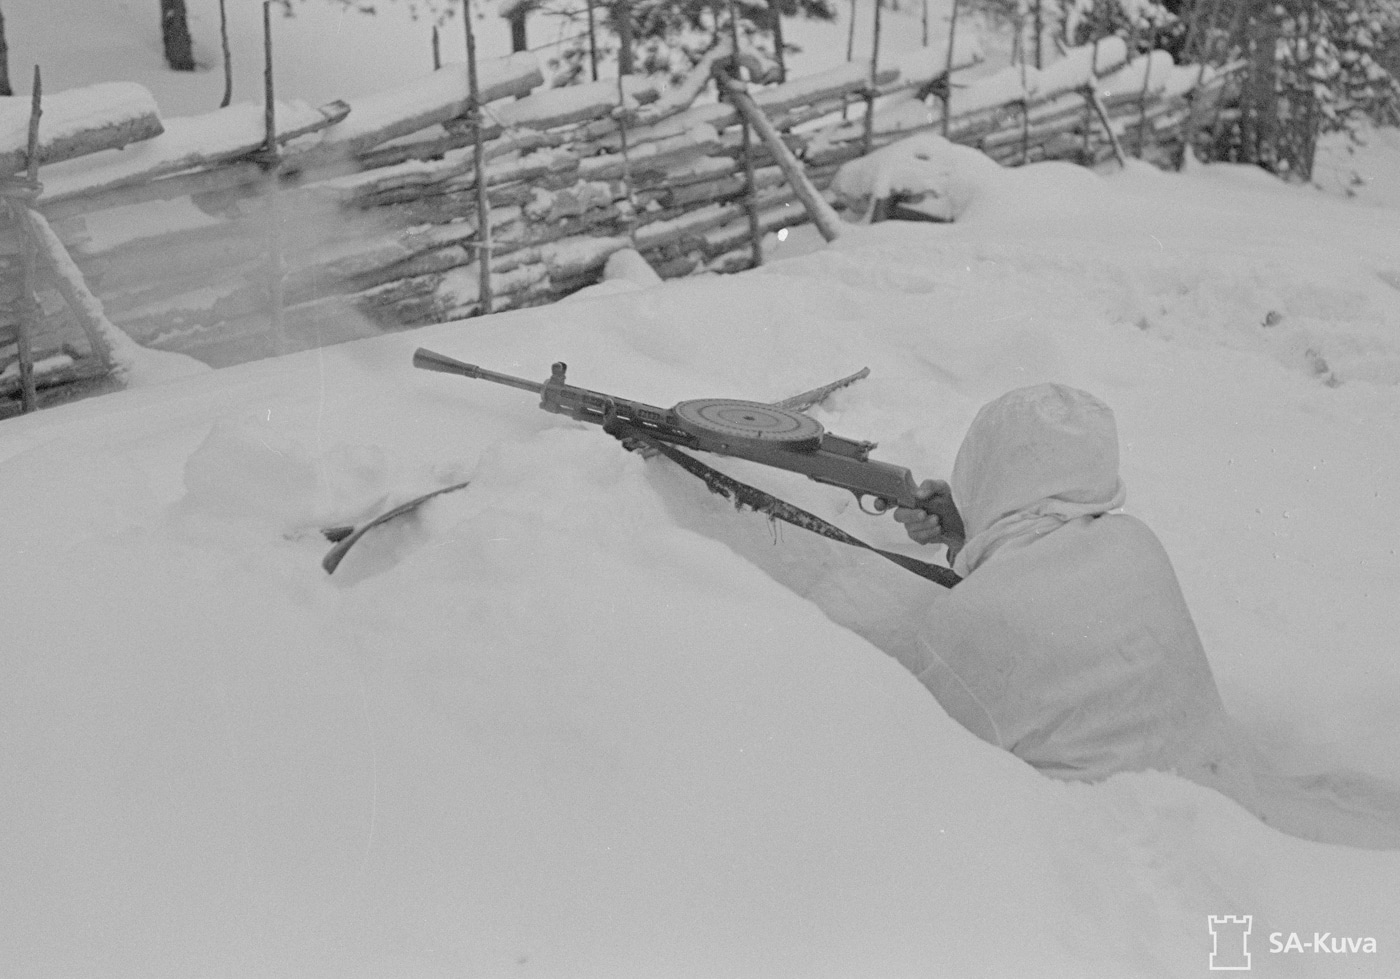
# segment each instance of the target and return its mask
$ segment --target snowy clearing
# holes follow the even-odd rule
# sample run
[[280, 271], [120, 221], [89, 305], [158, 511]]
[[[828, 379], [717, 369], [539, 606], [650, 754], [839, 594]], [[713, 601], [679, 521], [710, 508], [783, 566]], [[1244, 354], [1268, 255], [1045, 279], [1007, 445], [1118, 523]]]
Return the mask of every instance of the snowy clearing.
[[[1400, 609], [1400, 257], [1397, 134], [1382, 130], [1358, 153], [1339, 152], [1330, 192], [1286, 186], [1253, 169], [1209, 166], [1170, 176], [1140, 165], [1103, 176], [1056, 163], [1012, 171], [956, 159], [959, 223], [854, 227], [831, 247], [796, 228], [759, 272], [654, 284], [634, 269], [568, 302], [138, 386], [0, 424], [0, 508], [6, 515], [0, 675], [0, 974], [8, 977], [379, 976], [1181, 976], [1210, 974], [1210, 916], [1251, 915], [1252, 975], [1337, 977], [1400, 975], [1400, 856], [1286, 837], [1214, 793], [1164, 773], [1121, 775], [1094, 787], [1054, 782], [961, 729], [910, 674], [755, 566], [814, 549], [797, 531], [739, 514], [663, 463], [626, 453], [600, 431], [539, 411], [528, 393], [412, 369], [415, 346], [540, 381], [563, 359], [575, 384], [663, 406], [698, 396], [773, 401], [870, 365], [871, 374], [812, 412], [831, 432], [881, 442], [874, 457], [942, 478], [977, 407], [1010, 388], [1049, 379], [1093, 391], [1117, 412], [1129, 511], [1150, 523], [1170, 551], [1229, 711], [1263, 756], [1288, 774], [1341, 773], [1400, 787]], [[798, 477], [732, 464], [729, 468], [879, 545], [914, 551], [894, 521], [860, 515], [849, 496]], [[471, 485], [364, 539], [332, 578], [321, 572], [321, 527], [354, 522], [417, 493], [469, 477]], [[154, 30], [114, 18], [101, 51], [157, 44]], [[282, 93], [312, 103], [359, 94], [330, 77]], [[213, 105], [167, 106], [162, 87], [137, 74], [171, 115]], [[33, 21], [34, 10], [7, 9], [7, 28]], [[370, 92], [388, 59], [364, 61]]]
[[[1378, 975], [1396, 969], [1400, 857], [1308, 843], [1265, 828], [1222, 797], [1167, 775], [1127, 775], [1094, 787], [1056, 784], [956, 727], [912, 676], [698, 529], [745, 520], [661, 464], [624, 453], [601, 432], [538, 411], [526, 393], [412, 370], [417, 345], [539, 380], [561, 358], [578, 384], [662, 405], [697, 395], [773, 400], [869, 364], [873, 374], [815, 413], [831, 431], [882, 441], [876, 457], [942, 475], [975, 408], [1009, 387], [1051, 378], [1099, 393], [1119, 414], [1129, 509], [1158, 529], [1177, 565], [1228, 706], [1263, 752], [1292, 773], [1350, 768], [1397, 783], [1399, 674], [1393, 654], [1400, 566], [1393, 489], [1400, 479], [1391, 213], [1326, 200], [1224, 167], [1173, 177], [1140, 166], [1110, 177], [1049, 165], [981, 174], [963, 223], [855, 228], [838, 244], [746, 274], [658, 285], [256, 363], [49, 410], [0, 429], [0, 499], [12, 519], [4, 722], [8, 880], [22, 885], [7, 906], [8, 974], [498, 974], [1025, 974], [1182, 975], [1205, 966], [1208, 914], [1252, 913], [1257, 933], [1323, 930], [1377, 938], [1379, 952], [1313, 962], [1256, 947], [1263, 974]], [[332, 579], [320, 572], [320, 526], [348, 522], [413, 493], [464, 477], [473, 485], [364, 540]], [[894, 522], [860, 516], [842, 494], [793, 477], [734, 468], [877, 543], [902, 546]]]

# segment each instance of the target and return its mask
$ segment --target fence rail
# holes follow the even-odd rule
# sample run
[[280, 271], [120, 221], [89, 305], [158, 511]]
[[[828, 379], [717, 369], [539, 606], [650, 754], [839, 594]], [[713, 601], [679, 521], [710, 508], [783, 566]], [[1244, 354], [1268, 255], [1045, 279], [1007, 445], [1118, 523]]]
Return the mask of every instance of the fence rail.
[[[474, 142], [483, 140], [494, 311], [551, 302], [595, 281], [611, 253], [632, 246], [664, 277], [747, 268], [753, 260], [751, 206], [759, 234], [807, 221], [805, 210], [766, 145], [754, 139], [745, 160], [742, 120], [732, 105], [698, 98], [732, 52], [721, 44], [672, 89], [637, 77], [560, 89], [547, 89], [533, 55], [519, 54], [481, 64], [482, 125], [473, 127], [463, 66], [453, 64], [390, 91], [315, 108], [298, 103], [234, 106], [198, 117], [162, 120], [134, 86], [108, 86], [86, 103], [111, 109], [57, 118], [47, 142], [37, 144], [41, 189], [31, 206], [53, 226], [52, 245], [69, 252], [108, 319], [144, 346], [189, 353], [214, 365], [477, 314], [481, 300]], [[921, 49], [871, 68], [854, 63], [779, 85], [749, 85], [748, 92], [817, 188], [825, 192], [841, 164], [913, 133], [940, 132], [1009, 166], [1055, 158], [1096, 165], [1126, 152], [1164, 165], [1177, 158], [1192, 130], [1215, 119], [1228, 100], [1234, 71], [1175, 65], [1163, 52], [1131, 59], [1121, 39], [1111, 38], [1067, 53], [1043, 72], [1018, 66], [963, 85], [954, 74], [978, 62], [976, 48]], [[30, 335], [37, 384], [96, 373], [102, 357], [78, 327], [79, 312], [57, 299], [52, 281], [38, 292], [43, 321]], [[0, 226], [0, 400], [18, 391], [17, 313], [26, 227], [12, 217]], [[200, 220], [108, 244], [87, 231], [103, 211], [139, 212], [176, 199], [194, 202]], [[11, 170], [27, 168], [32, 148], [0, 145], [0, 161]]]

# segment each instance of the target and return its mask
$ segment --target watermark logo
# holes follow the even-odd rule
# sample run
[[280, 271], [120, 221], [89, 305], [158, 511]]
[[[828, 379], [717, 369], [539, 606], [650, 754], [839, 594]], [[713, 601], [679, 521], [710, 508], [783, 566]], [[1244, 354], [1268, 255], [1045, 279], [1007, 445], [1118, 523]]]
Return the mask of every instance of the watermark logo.
[[1332, 955], [1353, 954], [1377, 954], [1378, 948], [1375, 937], [1335, 935], [1330, 932], [1312, 932], [1311, 936], [1294, 932], [1271, 932], [1269, 937], [1270, 953], [1306, 953]]
[[1252, 928], [1253, 915], [1229, 915], [1223, 916], [1209, 915], [1208, 926], [1213, 939], [1213, 946], [1209, 963], [1210, 971], [1246, 971], [1251, 969], [1251, 954], [1248, 947], [1248, 938]]

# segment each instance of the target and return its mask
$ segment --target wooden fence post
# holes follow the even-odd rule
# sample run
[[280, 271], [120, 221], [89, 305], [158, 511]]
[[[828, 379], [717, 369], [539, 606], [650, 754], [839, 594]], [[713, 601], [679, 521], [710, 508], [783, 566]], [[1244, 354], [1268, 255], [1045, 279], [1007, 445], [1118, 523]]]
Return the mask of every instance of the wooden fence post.
[[490, 208], [487, 181], [482, 123], [483, 115], [477, 69], [474, 29], [471, 20], [471, 0], [462, 0], [466, 49], [470, 112], [474, 133], [474, 159], [477, 219], [477, 253], [479, 273], [478, 297], [480, 313], [487, 316], [493, 312], [493, 296], [491, 270], [492, 250]]
[[869, 154], [873, 145], [875, 100], [877, 88], [878, 62], [880, 44], [882, 0], [874, 0], [874, 20], [869, 85], [866, 95], [866, 116], [864, 122], [863, 153]]
[[[848, 63], [853, 62], [856, 13], [856, 0], [850, 0], [850, 7], [845, 61]], [[843, 123], [847, 118], [849, 101], [843, 96], [841, 116]]]
[[950, 17], [948, 42], [944, 76], [945, 84], [942, 99], [943, 116], [942, 121], [942, 133], [945, 139], [949, 136], [950, 129], [951, 111], [952, 72], [955, 48], [955, 41], [957, 21], [959, 9], [959, 0], [953, 0]]
[[1126, 168], [1126, 158], [1116, 134], [1113, 129], [1111, 120], [1092, 82], [1085, 85], [1081, 91], [1083, 96], [1093, 109], [1105, 131], [1111, 145], [1116, 160], [1122, 168]]
[[628, 207], [626, 220], [629, 239], [635, 244], [635, 232], [637, 220], [637, 203], [632, 172], [628, 127], [628, 112], [625, 89], [623, 84], [624, 76], [619, 73], [617, 80], [618, 106], [614, 113], [618, 127], [619, 143], [623, 168], [623, 189]]
[[1021, 165], [1023, 166], [1029, 163], [1030, 132], [1029, 99], [1022, 99], [1020, 105], [1022, 120], [1021, 157]]
[[279, 148], [276, 136], [276, 117], [273, 48], [271, 26], [271, 0], [263, 0], [264, 53], [264, 116], [265, 138], [261, 162], [267, 176], [265, 199], [268, 225], [268, 287], [269, 331], [273, 355], [281, 355], [287, 352], [284, 318], [285, 260], [282, 236], [279, 186]]
[[751, 253], [751, 267], [756, 268], [762, 266], [762, 233], [757, 204], [757, 193], [755, 171], [752, 155], [752, 137], [750, 121], [735, 100], [736, 93], [745, 93], [743, 83], [739, 77], [740, 36], [738, 26], [737, 6], [735, 0], [728, 0], [729, 20], [733, 50], [727, 67], [723, 68], [720, 84], [739, 114], [745, 175], [745, 203], [748, 222]]
[[1155, 51], [1156, 29], [1154, 25], [1150, 38], [1147, 61], [1144, 67], [1144, 76], [1138, 99], [1139, 107], [1139, 118], [1136, 145], [1136, 158], [1141, 159], [1145, 149], [1147, 120], [1148, 96], [1152, 64], [1152, 55]]

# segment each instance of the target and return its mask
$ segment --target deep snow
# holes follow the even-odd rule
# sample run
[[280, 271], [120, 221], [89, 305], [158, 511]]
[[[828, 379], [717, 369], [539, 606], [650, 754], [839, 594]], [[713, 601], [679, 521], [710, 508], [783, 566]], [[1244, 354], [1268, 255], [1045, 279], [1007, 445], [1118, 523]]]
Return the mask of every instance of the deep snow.
[[[538, 411], [526, 393], [412, 369], [416, 345], [538, 380], [563, 359], [575, 383], [662, 405], [697, 396], [774, 400], [869, 365], [873, 373], [813, 413], [833, 432], [881, 442], [875, 457], [943, 477], [976, 407], [1012, 386], [1053, 379], [1097, 393], [1118, 413], [1129, 511], [1149, 522], [1171, 552], [1230, 713], [1271, 762], [1295, 774], [1350, 770], [1400, 786], [1396, 485], [1400, 485], [1400, 252], [1394, 208], [1283, 185], [1243, 167], [1094, 174], [1056, 163], [1012, 172], [970, 163], [960, 223], [857, 228], [827, 248], [796, 230], [762, 271], [657, 284], [622, 281], [566, 303], [297, 354], [54, 408], [0, 425], [0, 510], [6, 518], [0, 694], [0, 974], [18, 976], [904, 975], [1177, 976], [1208, 974], [1210, 914], [1251, 914], [1255, 974], [1384, 976], [1400, 973], [1400, 856], [1306, 842], [1262, 826], [1225, 798], [1166, 774], [1125, 774], [1093, 787], [1055, 783], [960, 729], [900, 666], [764, 573], [725, 542], [770, 534], [664, 465], [624, 453], [602, 432]], [[427, 488], [470, 476], [472, 486], [361, 542], [333, 578], [322, 574], [320, 526], [350, 521]], [[849, 497], [794, 476], [727, 466], [881, 545], [910, 547], [893, 521], [859, 515]], [[1376, 953], [1270, 952], [1269, 934], [1374, 937]], [[813, 547], [784, 528], [769, 553]]]

